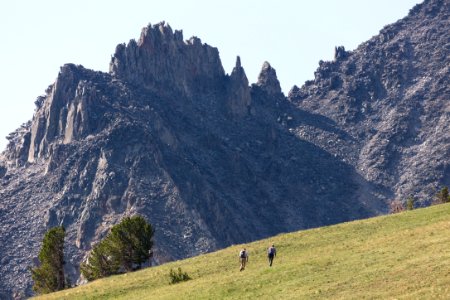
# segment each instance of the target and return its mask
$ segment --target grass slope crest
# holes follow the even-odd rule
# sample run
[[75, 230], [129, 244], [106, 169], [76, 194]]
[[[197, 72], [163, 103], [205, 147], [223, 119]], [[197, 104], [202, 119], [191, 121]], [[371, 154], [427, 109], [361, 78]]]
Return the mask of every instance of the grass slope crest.
[[[450, 253], [447, 248], [450, 243], [450, 204], [444, 204], [422, 209], [331, 226], [285, 234], [243, 245], [232, 246], [223, 250], [123, 275], [114, 276], [71, 289], [47, 295], [39, 299], [255, 299], [437, 299], [450, 299]], [[169, 272], [179, 268], [190, 275], [191, 280], [173, 284], [169, 284]], [[249, 261], [245, 270], [240, 273], [238, 256], [240, 249], [245, 246], [249, 255]], [[266, 250], [273, 242], [277, 248], [277, 256], [272, 267], [268, 266]]]

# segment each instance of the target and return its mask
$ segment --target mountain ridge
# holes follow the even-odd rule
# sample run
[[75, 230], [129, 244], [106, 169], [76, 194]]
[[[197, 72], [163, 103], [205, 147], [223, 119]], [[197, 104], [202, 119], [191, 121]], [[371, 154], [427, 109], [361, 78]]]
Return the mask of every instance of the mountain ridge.
[[[441, 139], [436, 133], [445, 132], [441, 136], [446, 138], [446, 130], [435, 128], [436, 119], [440, 118], [443, 126], [447, 123], [445, 109], [445, 100], [449, 98], [448, 83], [448, 74], [449, 50], [446, 30], [449, 26], [448, 15], [449, 1], [426, 1], [412, 9], [407, 17], [383, 28], [379, 35], [362, 44], [354, 51], [348, 52], [342, 47], [337, 47], [334, 62], [321, 62], [315, 74], [315, 80], [307, 82], [301, 89], [297, 88], [292, 89], [288, 97], [302, 109], [329, 117], [344, 131], [351, 132], [361, 141], [359, 145], [347, 146], [352, 148], [349, 155], [338, 153], [339, 149], [330, 150], [350, 162], [363, 177], [384, 187], [394, 186], [394, 199], [401, 200], [412, 194], [429, 205], [431, 195], [440, 187], [435, 184], [441, 178], [448, 178], [446, 171], [435, 172], [448, 163], [444, 153], [434, 155], [438, 162], [427, 161], [425, 156], [419, 159], [430, 164], [417, 166], [417, 157], [424, 153], [431, 154], [433, 148], [442, 148], [437, 141]], [[428, 181], [427, 185], [418, 187], [416, 182]], [[414, 166], [415, 170], [409, 171], [404, 166]], [[428, 179], [416, 176], [427, 173]], [[319, 143], [321, 148], [328, 148], [323, 143]], [[448, 184], [448, 180], [444, 180], [443, 184]], [[441, 144], [448, 145], [443, 140]], [[399, 169], [391, 168], [397, 165]]]
[[[321, 62], [314, 81], [307, 82], [302, 88], [294, 87], [286, 98], [281, 91], [275, 69], [265, 62], [255, 84], [250, 85], [238, 57], [230, 75], [224, 72], [217, 49], [201, 42], [197, 37], [184, 42], [181, 31], [174, 31], [165, 23], [144, 27], [140, 40], [118, 45], [112, 58], [109, 73], [92, 71], [69, 63], [62, 67], [57, 79], [37, 101], [33, 120], [24, 124], [9, 136], [10, 143], [0, 157], [1, 235], [1, 271], [4, 276], [0, 289], [30, 292], [30, 279], [25, 270], [36, 256], [43, 233], [51, 226], [62, 225], [66, 226], [68, 261], [65, 272], [74, 280], [79, 277], [78, 266], [94, 243], [102, 238], [111, 226], [127, 215], [142, 213], [155, 228], [155, 263], [162, 263], [285, 232], [343, 222], [388, 212], [388, 201], [403, 198], [412, 191], [423, 200], [420, 205], [427, 205], [437, 185], [445, 183], [446, 150], [449, 146], [445, 134], [441, 137], [429, 134], [433, 124], [425, 126], [422, 135], [435, 139], [422, 155], [427, 156], [439, 151], [441, 162], [425, 167], [415, 162], [413, 153], [406, 159], [392, 159], [410, 148], [411, 138], [405, 143], [385, 143], [386, 137], [402, 136], [405, 129], [421, 132], [408, 124], [438, 115], [444, 129], [448, 123], [441, 107], [448, 96], [448, 70], [440, 60], [447, 53], [448, 1], [429, 0], [414, 8], [408, 17], [383, 29], [379, 35], [352, 52], [337, 46], [334, 62]], [[426, 103], [439, 103], [427, 110], [413, 110], [414, 105], [403, 105], [402, 98], [418, 101], [413, 87], [406, 92], [399, 91], [397, 85], [414, 82], [414, 71], [403, 72], [399, 66], [411, 64], [411, 48], [415, 54], [438, 53], [421, 60], [423, 70], [441, 69], [438, 81], [431, 93], [422, 93]], [[430, 45], [403, 42], [397, 35], [415, 35], [420, 38], [429, 36]], [[396, 180], [401, 172], [412, 177], [411, 186]], [[360, 54], [370, 44], [372, 55], [367, 59]], [[385, 95], [396, 95], [399, 111]], [[388, 118], [384, 108], [390, 108], [394, 117]], [[367, 112], [368, 102], [372, 105], [371, 116]], [[416, 168], [409, 173], [403, 171], [409, 166]], [[402, 107], [409, 108], [402, 116]]]

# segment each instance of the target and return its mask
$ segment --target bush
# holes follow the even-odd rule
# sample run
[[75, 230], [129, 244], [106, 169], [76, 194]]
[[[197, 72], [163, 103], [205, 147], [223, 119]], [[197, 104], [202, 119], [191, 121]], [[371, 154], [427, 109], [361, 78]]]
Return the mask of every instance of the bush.
[[390, 202], [390, 214], [399, 213], [405, 210], [405, 207], [401, 201], [397, 200]]
[[178, 268], [178, 272], [173, 271], [175, 270], [170, 269], [169, 278], [170, 278], [169, 283], [171, 284], [175, 284], [179, 282], [191, 280], [191, 278], [187, 273], [182, 271], [180, 267]]

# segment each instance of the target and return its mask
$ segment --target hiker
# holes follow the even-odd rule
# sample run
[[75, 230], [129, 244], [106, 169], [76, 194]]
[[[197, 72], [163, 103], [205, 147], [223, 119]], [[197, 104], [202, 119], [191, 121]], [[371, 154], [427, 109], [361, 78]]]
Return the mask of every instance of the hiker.
[[270, 268], [272, 266], [273, 260], [276, 255], [276, 249], [273, 243], [272, 246], [268, 248], [267, 252], [268, 256], [269, 264]]
[[240, 271], [244, 270], [247, 262], [248, 262], [248, 256], [247, 252], [245, 248], [244, 248], [240, 251], [239, 255], [240, 267]]

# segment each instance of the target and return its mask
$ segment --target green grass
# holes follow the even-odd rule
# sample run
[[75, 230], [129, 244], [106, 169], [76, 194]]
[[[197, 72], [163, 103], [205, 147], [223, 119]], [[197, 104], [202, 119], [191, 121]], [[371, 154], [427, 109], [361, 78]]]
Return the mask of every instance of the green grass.
[[[446, 204], [397, 214], [275, 236], [269, 239], [245, 244], [249, 254], [249, 263], [245, 271], [239, 273], [238, 253], [243, 245], [233, 246], [220, 251], [135, 272], [92, 282], [86, 285], [43, 296], [42, 299], [257, 299], [450, 299], [450, 205]], [[179, 267], [190, 275], [192, 280], [172, 285], [169, 284], [169, 270]], [[275, 243], [278, 252], [272, 268], [268, 267], [265, 251], [271, 243]]]

